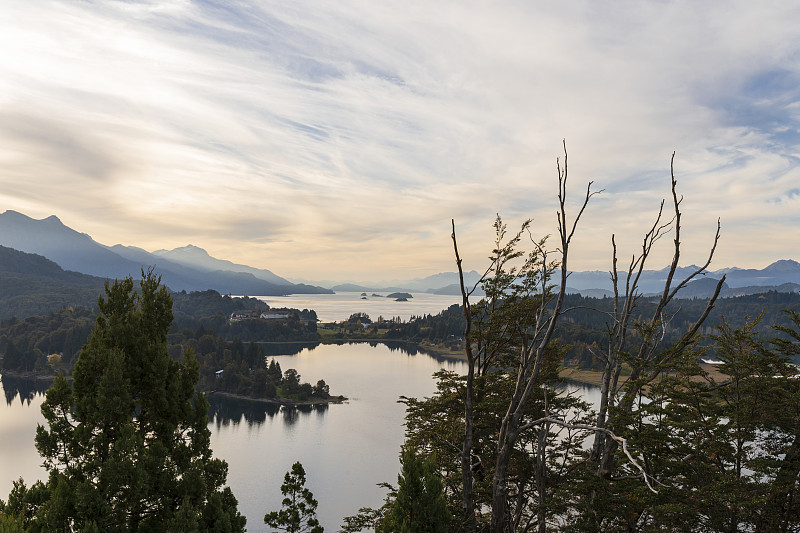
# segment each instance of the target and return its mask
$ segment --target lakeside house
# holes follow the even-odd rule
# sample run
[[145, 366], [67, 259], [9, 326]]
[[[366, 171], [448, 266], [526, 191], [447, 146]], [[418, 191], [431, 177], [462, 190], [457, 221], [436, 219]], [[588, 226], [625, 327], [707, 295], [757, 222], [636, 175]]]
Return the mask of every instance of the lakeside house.
[[287, 319], [291, 315], [287, 312], [279, 312], [269, 311], [267, 312], [261, 313], [260, 318], [268, 320], [275, 319]]
[[257, 310], [241, 310], [232, 312], [230, 316], [230, 322], [236, 322], [244, 320], [251, 320], [256, 319], [269, 320], [288, 319], [292, 314], [287, 310], [270, 310], [264, 311], [256, 309]]
[[259, 310], [239, 310], [231, 313], [230, 320], [232, 322], [249, 319], [255, 319], [260, 318], [262, 312]]

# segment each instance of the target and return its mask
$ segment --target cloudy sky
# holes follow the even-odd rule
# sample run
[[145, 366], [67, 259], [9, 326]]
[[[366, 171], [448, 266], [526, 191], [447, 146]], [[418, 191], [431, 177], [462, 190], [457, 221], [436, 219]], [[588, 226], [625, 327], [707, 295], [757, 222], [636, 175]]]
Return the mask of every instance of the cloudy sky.
[[[335, 1], [54, 1], [0, 0], [0, 212], [10, 208], [38, 219], [52, 215], [103, 244], [135, 245], [150, 250], [194, 244], [221, 258], [265, 268], [289, 278], [374, 280], [411, 278], [454, 269], [449, 221], [455, 218], [466, 268], [481, 268], [491, 247], [493, 219], [498, 212], [512, 227], [531, 217], [536, 236], [555, 233], [556, 161], [565, 138], [569, 155], [570, 205], [574, 213], [589, 180], [605, 192], [593, 199], [578, 230], [571, 263], [575, 269], [609, 269], [611, 234], [616, 234], [622, 257], [631, 255], [669, 188], [669, 164], [673, 150], [679, 190], [683, 195], [684, 264], [703, 263], [719, 217], [723, 233], [713, 267], [762, 267], [780, 258], [800, 259], [800, 5], [796, 2], [638, 1]], [[665, 255], [651, 265], [657, 269], [667, 264]]]

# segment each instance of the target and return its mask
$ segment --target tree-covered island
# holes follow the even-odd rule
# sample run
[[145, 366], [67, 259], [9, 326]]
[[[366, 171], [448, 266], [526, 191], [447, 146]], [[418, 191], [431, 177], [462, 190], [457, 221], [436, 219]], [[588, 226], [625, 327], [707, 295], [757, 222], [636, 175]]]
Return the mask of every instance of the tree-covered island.
[[[319, 341], [316, 313], [312, 310], [272, 309], [257, 298], [233, 297], [211, 291], [171, 293], [173, 318], [168, 330], [166, 348], [171, 358], [178, 360], [191, 350], [198, 361], [199, 385], [200, 390], [290, 405], [300, 403], [340, 402], [345, 399], [341, 396], [332, 396], [324, 379], [318, 379], [316, 384], [306, 383], [294, 369], [282, 369], [277, 361], [268, 359], [263, 342]], [[60, 373], [71, 376], [81, 350], [94, 326], [99, 310], [85, 307], [66, 307], [45, 316], [29, 316], [23, 319], [7, 318], [0, 323], [0, 348], [2, 355], [0, 368], [4, 374], [51, 379]]]

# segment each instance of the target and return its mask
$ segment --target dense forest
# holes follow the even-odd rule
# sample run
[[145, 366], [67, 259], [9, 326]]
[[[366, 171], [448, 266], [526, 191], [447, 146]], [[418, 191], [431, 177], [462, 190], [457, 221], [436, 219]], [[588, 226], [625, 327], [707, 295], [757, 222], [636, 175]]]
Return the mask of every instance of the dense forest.
[[65, 307], [87, 307], [96, 311], [97, 298], [103, 291], [104, 279], [92, 276], [63, 270], [55, 263], [43, 257], [18, 251], [8, 247], [0, 246], [0, 308], [0, 320], [15, 317], [22, 319], [34, 315], [46, 315]]
[[[374, 321], [365, 313], [355, 313], [346, 321], [324, 325], [325, 338], [384, 340], [400, 340], [429, 348], [436, 347], [439, 354], [462, 354], [464, 350], [464, 332], [466, 324], [462, 305], [454, 304], [439, 313], [412, 317], [407, 321], [379, 317]], [[613, 298], [593, 298], [574, 294], [564, 296], [565, 313], [556, 327], [555, 338], [565, 347], [563, 364], [589, 370], [600, 369], [600, 363], [593, 353], [608, 340], [609, 317], [613, 311]], [[800, 310], [800, 294], [770, 291], [766, 293], [717, 299], [700, 332], [707, 335], [713, 334], [723, 321], [734, 327], [741, 327], [750, 320], [760, 317], [756, 327], [756, 333], [767, 336], [776, 332], [772, 326], [788, 327], [792, 323], [784, 309]], [[675, 299], [665, 308], [664, 315], [670, 318], [662, 325], [665, 342], [675, 341], [687, 327], [693, 323], [697, 315], [708, 303], [708, 298]], [[652, 313], [658, 303], [655, 297], [642, 297], [638, 304], [636, 319]], [[713, 356], [713, 346], [709, 346], [708, 356]]]
[[[215, 291], [172, 294], [174, 316], [167, 339], [167, 351], [177, 361], [191, 349], [199, 362], [200, 385], [204, 390], [224, 392], [256, 398], [268, 398], [285, 401], [327, 400], [330, 396], [328, 387], [322, 380], [314, 386], [300, 381], [300, 377], [292, 368], [282, 372], [276, 362], [268, 363], [264, 349], [255, 341], [314, 341], [319, 339], [316, 329], [316, 315], [313, 311], [289, 309], [271, 309], [261, 301], [253, 298], [222, 296]], [[66, 308], [46, 316], [30, 316], [22, 320], [10, 318], [0, 322], [0, 346], [3, 350], [2, 367], [4, 371], [55, 375], [60, 372], [71, 374], [80, 351], [93, 329], [98, 312], [88, 308]], [[241, 310], [281, 313], [287, 317], [279, 320], [254, 319], [231, 321], [231, 314]]]

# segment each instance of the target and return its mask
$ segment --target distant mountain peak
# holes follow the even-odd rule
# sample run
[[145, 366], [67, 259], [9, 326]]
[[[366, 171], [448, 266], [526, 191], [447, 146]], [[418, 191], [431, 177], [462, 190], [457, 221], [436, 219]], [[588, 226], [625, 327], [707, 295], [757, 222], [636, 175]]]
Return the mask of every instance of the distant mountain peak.
[[152, 252], [157, 255], [178, 254], [184, 255], [189, 254], [196, 256], [211, 257], [209, 253], [204, 249], [199, 247], [192, 244], [190, 244], [181, 247], [177, 247], [171, 250], [162, 249]]
[[768, 272], [800, 272], [800, 264], [796, 261], [789, 259], [782, 259], [774, 262], [762, 270]]
[[152, 254], [140, 248], [118, 245], [110, 247], [97, 243], [87, 234], [78, 232], [64, 225], [58, 217], [53, 215], [41, 220], [36, 220], [16, 211], [10, 210], [0, 215], [0, 245], [22, 252], [40, 255], [52, 261], [62, 269], [108, 278], [121, 278], [140, 275], [143, 265], [157, 267], [158, 273], [163, 275], [162, 281], [175, 290], [204, 290], [210, 288], [222, 292], [238, 294], [281, 295], [296, 293], [316, 293], [329, 291], [318, 287], [297, 286], [265, 269], [259, 269], [212, 257], [206, 250], [191, 244], [171, 251], [163, 250]]
[[202, 248], [192, 244], [188, 244], [188, 245], [174, 249], [173, 251], [182, 251], [191, 252], [197, 254], [201, 254], [205, 256], [211, 256], [206, 250]]
[[49, 228], [68, 229], [56, 215], [51, 215], [42, 219], [35, 219], [22, 213], [12, 210], [8, 210], [3, 213], [0, 216], [13, 224], [23, 224], [27, 227], [32, 228], [38, 227]]

